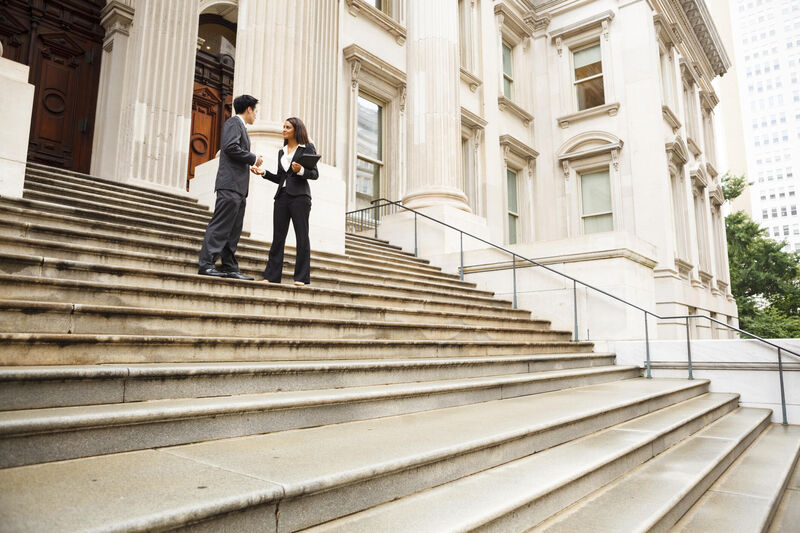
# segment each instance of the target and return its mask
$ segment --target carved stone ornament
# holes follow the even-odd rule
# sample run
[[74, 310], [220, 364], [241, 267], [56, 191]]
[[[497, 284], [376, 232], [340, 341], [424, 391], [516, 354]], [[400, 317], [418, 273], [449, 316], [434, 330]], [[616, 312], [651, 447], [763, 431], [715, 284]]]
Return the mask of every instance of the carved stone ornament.
[[619, 171], [619, 149], [613, 149], [611, 152], [611, 157], [612, 161], [615, 171]]
[[475, 128], [473, 131], [474, 148], [476, 152], [479, 150], [479, 147], [482, 141], [483, 135], [483, 131], [485, 131], [481, 128]]
[[405, 113], [407, 94], [407, 85], [403, 84], [401, 88], [400, 97], [400, 111]]
[[563, 42], [561, 37], [557, 37], [556, 40], [556, 45], [557, 51], [559, 56], [561, 56], [563, 51]]
[[605, 39], [606, 40], [610, 39], [609, 38], [609, 21], [610, 20], [606, 19], [602, 21], [602, 32]]
[[359, 84], [359, 76], [361, 68], [361, 62], [356, 59], [351, 64], [351, 84], [353, 89], [357, 89]]
[[568, 179], [570, 174], [569, 171], [569, 164], [568, 160], [564, 159], [566, 160], [562, 160], [562, 170], [564, 174], [564, 177]]

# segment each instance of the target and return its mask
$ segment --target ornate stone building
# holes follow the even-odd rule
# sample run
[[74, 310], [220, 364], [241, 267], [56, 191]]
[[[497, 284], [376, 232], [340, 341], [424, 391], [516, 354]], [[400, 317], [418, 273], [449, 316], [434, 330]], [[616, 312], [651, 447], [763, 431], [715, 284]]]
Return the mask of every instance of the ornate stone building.
[[[365, 207], [375, 198], [402, 200], [404, 204], [663, 314], [701, 313], [736, 325], [736, 307], [730, 291], [713, 113], [718, 101], [712, 83], [730, 64], [703, 0], [109, 0], [96, 17], [103, 34], [91, 152], [92, 174], [161, 189], [186, 190], [211, 205], [217, 129], [228, 115], [230, 96], [249, 92], [262, 100], [258, 120], [250, 130], [255, 148], [274, 166], [283, 119], [295, 115], [304, 118], [324, 162], [319, 183], [313, 184], [312, 248], [337, 252], [344, 249], [345, 212]], [[642, 314], [565, 282], [536, 268], [511, 269], [510, 258], [467, 238], [464, 244], [467, 277], [502, 293], [511, 293], [513, 270], [520, 304], [553, 319], [555, 326], [572, 327], [572, 302], [577, 301], [581, 337], [593, 339], [642, 337]], [[449, 268], [460, 265], [461, 243], [458, 234], [423, 225], [417, 242], [422, 253]], [[270, 238], [272, 185], [254, 181], [246, 227], [256, 237]], [[413, 247], [414, 217], [400, 213], [382, 219], [381, 237]], [[24, 18], [23, 2], [0, 3], [2, 52], [13, 60], [14, 21]], [[662, 339], [686, 335], [683, 322], [662, 321], [656, 330]], [[729, 335], [698, 323], [692, 336], [715, 337]]]

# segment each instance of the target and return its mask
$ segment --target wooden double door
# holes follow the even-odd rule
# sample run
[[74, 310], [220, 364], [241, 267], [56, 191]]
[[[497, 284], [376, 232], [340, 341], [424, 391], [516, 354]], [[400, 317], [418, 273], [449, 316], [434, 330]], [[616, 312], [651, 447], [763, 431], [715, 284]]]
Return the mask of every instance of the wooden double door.
[[106, 0], [0, 0], [0, 40], [3, 46], [3, 57], [30, 66], [29, 82], [35, 86], [35, 90], [29, 146], [29, 160], [82, 172], [89, 172], [90, 166], [104, 29], [100, 24], [100, 12]]

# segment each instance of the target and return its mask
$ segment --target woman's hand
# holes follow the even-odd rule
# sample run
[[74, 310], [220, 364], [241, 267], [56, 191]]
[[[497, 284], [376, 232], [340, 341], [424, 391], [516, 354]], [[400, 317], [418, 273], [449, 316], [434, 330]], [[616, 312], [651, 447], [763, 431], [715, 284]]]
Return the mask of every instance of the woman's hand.
[[298, 173], [300, 172], [301, 168], [302, 168], [300, 164], [296, 162], [292, 162], [291, 167], [293, 172]]
[[262, 169], [260, 169], [256, 167], [251, 167], [250, 170], [253, 174], [260, 175], [262, 176], [265, 175], [266, 171]]

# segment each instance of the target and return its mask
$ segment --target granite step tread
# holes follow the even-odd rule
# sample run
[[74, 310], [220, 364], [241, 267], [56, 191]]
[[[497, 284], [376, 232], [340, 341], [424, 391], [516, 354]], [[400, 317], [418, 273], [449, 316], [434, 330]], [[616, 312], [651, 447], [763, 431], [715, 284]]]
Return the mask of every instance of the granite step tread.
[[800, 462], [799, 460], [792, 474], [783, 497], [773, 520], [769, 528], [769, 533], [796, 533], [800, 519]]
[[59, 531], [98, 529], [113, 531], [167, 529], [188, 524], [223, 527], [229, 518], [265, 531], [295, 531], [495, 466], [597, 431], [707, 392], [708, 383], [702, 381], [633, 379], [575, 389], [390, 417], [261, 435], [0, 470], [0, 508], [4, 522], [7, 532], [38, 530]]
[[444, 533], [481, 530], [510, 532], [525, 530], [530, 523], [543, 520], [560, 508], [573, 502], [633, 467], [650, 459], [671, 445], [736, 408], [739, 395], [708, 393], [526, 457], [306, 530], [310, 533], [369, 533], [381, 531], [396, 533], [439, 532]]
[[169, 304], [172, 309], [204, 309], [215, 312], [232, 312], [231, 308], [244, 312], [272, 313], [278, 316], [320, 315], [340, 311], [348, 316], [368, 315], [374, 318], [392, 317], [396, 320], [404, 320], [416, 316], [438, 322], [453, 320], [466, 324], [473, 322], [486, 323], [525, 323], [533, 321], [541, 327], [549, 327], [550, 321], [531, 317], [529, 311], [502, 306], [443, 303], [436, 305], [424, 298], [362, 295], [340, 290], [315, 287], [301, 290], [289, 285], [261, 284], [259, 294], [237, 294], [227, 290], [232, 284], [224, 284], [198, 290], [171, 288], [145, 287], [135, 284], [113, 283], [4, 274], [0, 274], [0, 289], [8, 299], [26, 299], [34, 297], [46, 301], [138, 307], [157, 307]]
[[[707, 532], [715, 529], [729, 533], [766, 531], [775, 515], [800, 454], [800, 426], [784, 426], [772, 423], [764, 432], [708, 490], [703, 496], [670, 531], [675, 532]], [[795, 525], [800, 529], [800, 521]]]
[[258, 434], [409, 413], [548, 392], [561, 389], [635, 378], [639, 376], [639, 368], [610, 366], [497, 376], [314, 390], [272, 392], [216, 397], [169, 399], [122, 403], [8, 411], [0, 412], [0, 467], [4, 468], [81, 457]]
[[583, 524], [592, 524], [593, 532], [631, 532], [668, 531], [730, 465], [758, 436], [768, 425], [772, 412], [767, 409], [741, 408], [691, 437], [684, 440], [658, 456], [530, 530], [532, 532], [573, 532]]
[[67, 179], [95, 184], [99, 183], [103, 184], [108, 188], [112, 188], [116, 190], [130, 191], [140, 195], [150, 196], [156, 198], [168, 198], [179, 201], [184, 201], [190, 203], [197, 203], [196, 199], [187, 194], [181, 194], [164, 191], [159, 191], [145, 187], [117, 182], [112, 180], [92, 175], [50, 166], [32, 162], [28, 162], [26, 172], [43, 173], [49, 173], [62, 179]]

